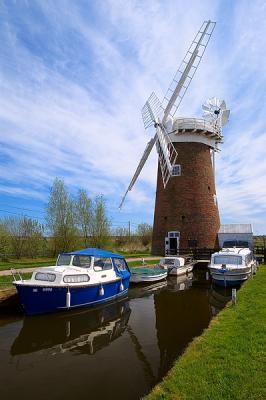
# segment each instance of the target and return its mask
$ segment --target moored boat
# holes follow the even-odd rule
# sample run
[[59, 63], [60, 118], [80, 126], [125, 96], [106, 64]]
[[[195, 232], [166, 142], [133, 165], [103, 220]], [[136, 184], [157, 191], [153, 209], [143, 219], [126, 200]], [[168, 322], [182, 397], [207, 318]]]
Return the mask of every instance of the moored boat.
[[131, 268], [130, 270], [131, 274], [130, 281], [132, 283], [143, 283], [154, 282], [162, 280], [167, 278], [168, 272], [162, 269], [158, 268]]
[[38, 268], [33, 273], [31, 279], [27, 280], [15, 280], [13, 283], [17, 289], [22, 306], [26, 314], [30, 315], [46, 313], [71, 309], [98, 305], [125, 295], [128, 291], [130, 272], [127, 264], [123, 256], [103, 250], [94, 248], [87, 249], [68, 253], [60, 254], [57, 260], [56, 266]]
[[236, 285], [240, 284], [248, 279], [252, 274], [256, 272], [257, 264], [252, 252], [249, 248], [224, 248], [220, 251], [215, 253], [211, 255], [211, 260], [208, 266], [213, 282], [218, 285], [225, 286], [229, 286]]
[[159, 263], [159, 267], [167, 270], [170, 276], [171, 275], [177, 275], [177, 276], [190, 273], [193, 269], [195, 262], [192, 257], [171, 256], [167, 257], [165, 257], [161, 259]]

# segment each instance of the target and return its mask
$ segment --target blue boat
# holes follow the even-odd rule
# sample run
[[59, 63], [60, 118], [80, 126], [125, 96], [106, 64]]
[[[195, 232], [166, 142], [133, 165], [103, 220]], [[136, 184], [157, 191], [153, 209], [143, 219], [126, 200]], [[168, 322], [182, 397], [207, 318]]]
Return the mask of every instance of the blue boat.
[[59, 255], [55, 266], [38, 268], [33, 273], [31, 279], [25, 280], [16, 280], [13, 282], [18, 292], [21, 304], [26, 314], [31, 315], [55, 312], [84, 307], [95, 306], [126, 295], [128, 291], [130, 276], [131, 274], [125, 259], [122, 255], [95, 248], [89, 248], [82, 250], [68, 253], [64, 253]]

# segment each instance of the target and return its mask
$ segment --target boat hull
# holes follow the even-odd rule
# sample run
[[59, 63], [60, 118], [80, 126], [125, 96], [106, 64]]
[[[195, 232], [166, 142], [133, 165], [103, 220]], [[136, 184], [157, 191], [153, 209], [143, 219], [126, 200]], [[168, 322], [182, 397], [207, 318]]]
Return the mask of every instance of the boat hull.
[[178, 276], [190, 273], [191, 271], [192, 273], [193, 267], [194, 266], [183, 266], [185, 267], [181, 267], [169, 269], [169, 275], [176, 276]]
[[110, 301], [127, 294], [129, 283], [129, 279], [122, 279], [123, 287], [121, 287], [121, 280], [94, 285], [88, 285], [72, 287], [31, 285], [15, 284], [20, 298], [20, 301], [24, 310], [27, 315], [32, 315], [49, 313], [82, 307], [91, 307]]
[[[133, 272], [131, 273], [130, 282], [133, 283], [144, 283], [155, 282], [160, 281], [167, 278], [168, 272], [163, 270], [161, 271], [163, 272], [155, 273], [157, 274], [153, 273], [150, 274], [146, 272], [144, 273], [138, 272]], [[132, 268], [131, 272], [133, 270]]]
[[248, 279], [251, 275], [251, 268], [244, 271], [238, 272], [238, 273], [225, 270], [220, 270], [210, 269], [211, 277], [214, 283], [215, 284], [219, 286], [224, 286], [224, 287], [228, 286], [232, 286], [239, 285]]

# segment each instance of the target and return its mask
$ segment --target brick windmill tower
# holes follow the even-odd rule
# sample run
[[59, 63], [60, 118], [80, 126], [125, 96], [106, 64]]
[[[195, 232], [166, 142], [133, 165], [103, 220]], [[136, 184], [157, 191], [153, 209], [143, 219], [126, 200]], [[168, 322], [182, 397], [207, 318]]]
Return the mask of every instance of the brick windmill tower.
[[229, 113], [224, 102], [214, 98], [210, 99], [203, 105], [204, 113], [204, 119], [192, 118], [173, 118], [196, 71], [204, 53], [215, 26], [215, 22], [205, 21], [197, 34], [185, 56], [161, 104], [153, 92], [141, 111], [145, 128], [154, 126], [156, 130], [155, 136], [148, 143], [134, 175], [120, 205], [120, 209], [127, 194], [133, 187], [155, 143], [159, 159], [152, 245], [152, 254], [177, 254], [179, 248], [198, 247], [214, 248], [216, 243], [220, 222], [216, 197], [214, 163], [214, 155], [223, 139], [221, 128], [228, 121]]

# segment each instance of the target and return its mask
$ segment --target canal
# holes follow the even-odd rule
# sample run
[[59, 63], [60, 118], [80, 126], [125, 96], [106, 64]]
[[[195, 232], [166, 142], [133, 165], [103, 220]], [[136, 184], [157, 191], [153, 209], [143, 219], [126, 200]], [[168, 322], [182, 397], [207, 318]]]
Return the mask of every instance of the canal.
[[200, 335], [208, 325], [212, 316], [218, 313], [230, 298], [228, 290], [212, 287], [205, 277], [205, 272], [196, 270], [189, 276], [167, 278], [167, 282], [161, 282], [147, 286], [129, 288], [129, 297], [114, 303], [94, 310], [85, 309], [50, 315], [31, 317], [24, 317], [19, 313], [0, 315], [0, 398], [12, 400], [18, 398], [59, 399], [138, 399], [148, 393], [155, 384], [161, 380], [194, 337]]

